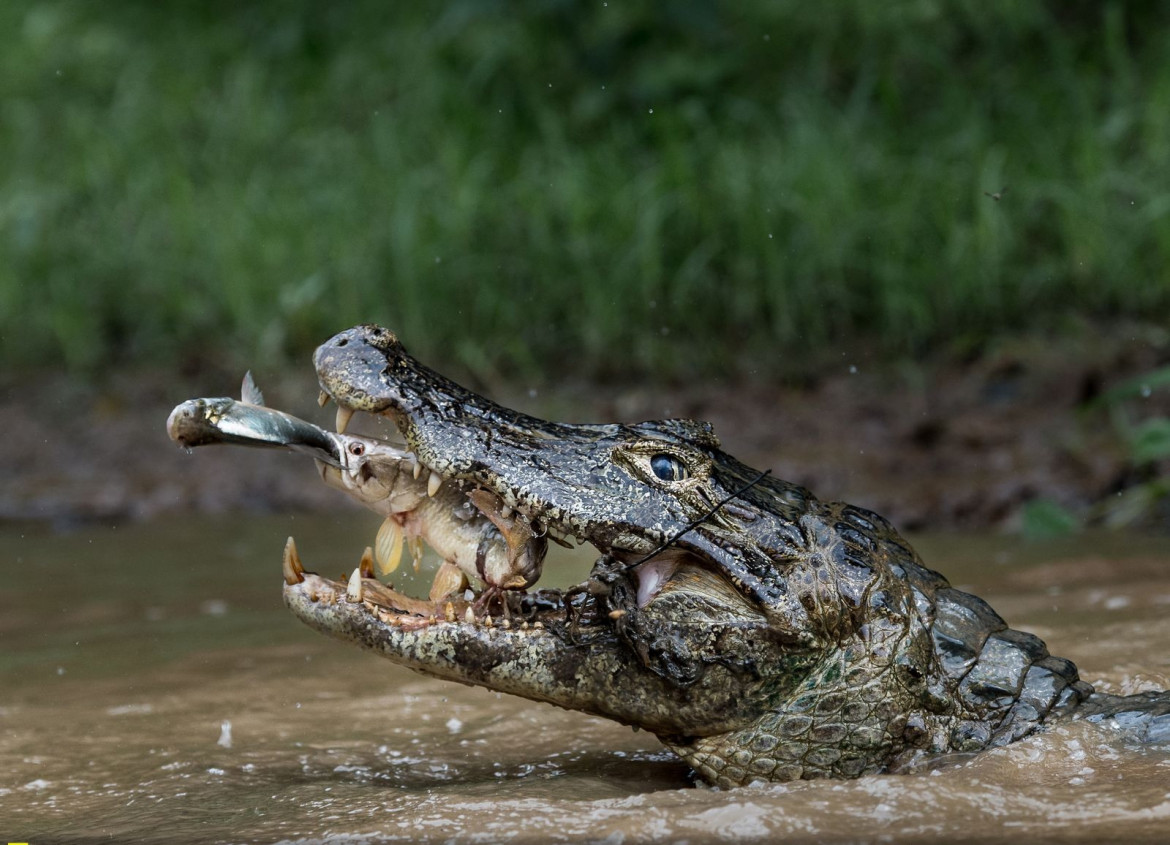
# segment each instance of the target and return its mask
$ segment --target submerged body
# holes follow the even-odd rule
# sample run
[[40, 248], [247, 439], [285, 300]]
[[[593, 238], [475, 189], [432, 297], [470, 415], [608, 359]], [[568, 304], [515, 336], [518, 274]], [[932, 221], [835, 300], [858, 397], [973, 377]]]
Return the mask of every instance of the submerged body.
[[483, 500], [536, 536], [568, 537], [593, 544], [601, 554], [586, 584], [569, 592], [511, 590], [502, 596], [513, 618], [502, 624], [471, 606], [449, 612], [378, 604], [376, 579], [336, 582], [307, 573], [286, 555], [285, 603], [307, 624], [425, 673], [597, 714], [651, 731], [711, 782], [722, 785], [895, 771], [934, 755], [973, 751], [1014, 741], [1056, 717], [1116, 718], [1147, 739], [1170, 739], [1170, 696], [1150, 695], [1119, 698], [1096, 695], [1067, 660], [1050, 655], [1038, 637], [1011, 629], [984, 601], [957, 590], [928, 568], [882, 517], [850, 505], [821, 502], [804, 489], [760, 474], [726, 454], [708, 425], [680, 419], [625, 425], [565, 425], [511, 412], [454, 384], [411, 358], [390, 331], [360, 325], [320, 346], [314, 358], [322, 388], [344, 411], [380, 414], [395, 422], [414, 461], [467, 501]]

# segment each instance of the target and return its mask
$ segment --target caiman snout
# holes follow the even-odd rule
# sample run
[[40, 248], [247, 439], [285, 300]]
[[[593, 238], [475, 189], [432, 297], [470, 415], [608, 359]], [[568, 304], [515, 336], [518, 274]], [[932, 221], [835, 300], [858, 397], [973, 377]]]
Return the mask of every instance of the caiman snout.
[[319, 346], [314, 354], [314, 364], [323, 389], [342, 405], [353, 411], [365, 411], [369, 413], [383, 413], [393, 406], [394, 393], [380, 377], [404, 351], [395, 334], [381, 326], [366, 324], [343, 331]]

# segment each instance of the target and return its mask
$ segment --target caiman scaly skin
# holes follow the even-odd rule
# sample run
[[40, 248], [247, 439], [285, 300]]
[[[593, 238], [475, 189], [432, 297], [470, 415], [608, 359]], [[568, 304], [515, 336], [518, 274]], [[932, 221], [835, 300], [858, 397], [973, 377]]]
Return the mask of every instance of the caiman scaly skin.
[[[711, 508], [760, 475], [722, 451], [709, 424], [684, 420], [602, 425], [555, 424], [508, 410], [459, 386], [409, 357], [392, 331], [368, 324], [340, 333], [317, 349], [315, 362], [322, 388], [343, 407], [391, 417], [421, 463], [463, 491], [488, 490], [540, 532], [586, 540], [602, 553], [585, 585], [564, 595], [550, 590], [506, 594], [513, 615], [507, 624], [460, 616], [417, 627], [345, 597], [345, 586], [313, 575], [285, 587], [286, 604], [306, 623], [419, 671], [602, 716], [651, 731], [709, 782], [722, 786], [902, 770], [930, 756], [976, 751], [1017, 740], [1058, 716], [1110, 717], [1146, 739], [1170, 740], [1170, 699], [1164, 693], [1120, 698], [1095, 694], [1070, 661], [1051, 655], [1036, 636], [1011, 628], [983, 600], [958, 590], [926, 566], [886, 520], [859, 507], [819, 501], [803, 488], [766, 476], [709, 515]], [[665, 551], [639, 562], [673, 539]]]

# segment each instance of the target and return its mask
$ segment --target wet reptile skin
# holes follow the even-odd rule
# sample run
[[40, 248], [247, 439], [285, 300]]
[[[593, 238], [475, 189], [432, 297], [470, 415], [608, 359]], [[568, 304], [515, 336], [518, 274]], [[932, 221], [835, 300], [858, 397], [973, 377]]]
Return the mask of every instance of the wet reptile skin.
[[957, 590], [926, 566], [886, 520], [847, 503], [822, 503], [804, 489], [771, 477], [763, 478], [670, 544], [662, 589], [639, 602], [639, 585], [654, 567], [634, 564], [759, 474], [723, 452], [709, 424], [680, 420], [623, 425], [573, 425], [547, 422], [503, 408], [451, 382], [410, 357], [392, 332], [376, 326], [359, 326], [331, 338], [314, 355], [321, 386], [343, 407], [391, 417], [424, 464], [464, 490], [486, 487], [542, 531], [550, 527], [591, 543], [602, 553], [586, 585], [565, 595], [549, 590], [510, 596], [514, 616], [536, 624], [506, 629], [458, 620], [407, 630], [337, 596], [338, 586], [314, 576], [285, 588], [286, 604], [308, 624], [420, 671], [603, 716], [652, 731], [709, 782], [722, 786], [901, 770], [932, 756], [978, 750], [1019, 739], [1059, 715], [1121, 719], [1143, 737], [1164, 741], [1170, 733], [1170, 698], [1155, 693], [1123, 699], [1095, 694], [1070, 661], [1050, 655], [1040, 638], [1010, 628], [983, 600]]

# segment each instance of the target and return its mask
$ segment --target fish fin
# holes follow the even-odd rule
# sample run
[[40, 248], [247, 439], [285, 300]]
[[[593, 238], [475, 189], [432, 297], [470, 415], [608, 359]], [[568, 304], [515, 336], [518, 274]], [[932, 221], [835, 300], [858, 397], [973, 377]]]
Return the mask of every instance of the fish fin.
[[260, 406], [264, 406], [264, 398], [262, 393], [257, 386], [250, 370], [246, 372], [243, 379], [241, 389], [241, 400], [243, 403]]

